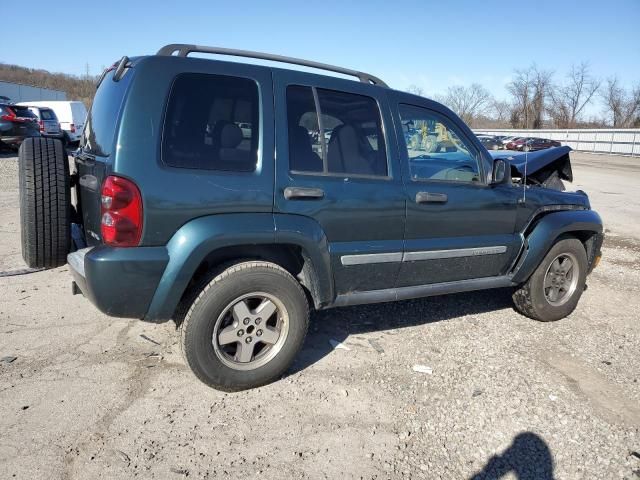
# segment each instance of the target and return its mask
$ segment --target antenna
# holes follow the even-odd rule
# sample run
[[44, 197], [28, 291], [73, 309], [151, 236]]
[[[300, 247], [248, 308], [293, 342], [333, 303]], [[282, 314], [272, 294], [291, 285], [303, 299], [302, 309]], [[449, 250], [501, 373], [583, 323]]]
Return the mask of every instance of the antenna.
[[527, 178], [527, 174], [528, 154], [529, 148], [526, 144], [526, 141], [525, 143], [525, 147], [523, 147], [525, 150], [525, 161], [524, 168], [523, 189], [523, 202], [521, 203], [525, 204], [526, 202], [526, 198]]

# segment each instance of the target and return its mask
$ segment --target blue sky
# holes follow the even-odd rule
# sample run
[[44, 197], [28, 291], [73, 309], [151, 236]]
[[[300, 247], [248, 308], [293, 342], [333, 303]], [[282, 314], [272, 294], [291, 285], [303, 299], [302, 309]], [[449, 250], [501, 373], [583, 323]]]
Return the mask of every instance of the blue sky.
[[221, 2], [217, 1], [169, 2], [148, 0], [67, 2], [64, 7], [49, 0], [11, 1], [3, 8], [6, 18], [21, 19], [20, 35], [13, 35], [8, 49], [6, 39], [0, 54], [0, 61], [61, 72], [83, 74], [87, 62], [93, 75], [123, 55], [150, 54], [166, 43], [191, 43], [257, 50], [312, 59], [367, 71], [382, 78], [394, 88], [403, 89], [412, 83], [422, 87], [429, 97], [440, 93], [453, 84], [481, 83], [499, 98], [506, 96], [505, 88], [515, 68], [524, 68], [533, 63], [556, 72], [556, 79], [560, 79], [574, 62], [589, 61], [594, 74], [603, 77], [617, 75], [626, 87], [640, 82], [640, 0], [592, 1], [530, 1], [526, 2], [453, 0], [393, 2], [387, 1], [358, 2], [325, 0], [319, 2], [238, 0]]

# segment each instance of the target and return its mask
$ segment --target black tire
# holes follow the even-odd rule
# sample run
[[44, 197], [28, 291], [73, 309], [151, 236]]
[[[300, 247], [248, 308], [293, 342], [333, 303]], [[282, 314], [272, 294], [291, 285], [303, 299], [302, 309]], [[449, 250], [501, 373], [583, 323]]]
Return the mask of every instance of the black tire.
[[[289, 367], [302, 345], [308, 328], [309, 316], [309, 307], [305, 293], [298, 281], [284, 269], [275, 264], [262, 261], [247, 261], [230, 266], [212, 279], [201, 291], [191, 306], [180, 326], [181, 344], [183, 355], [187, 364], [197, 378], [207, 385], [223, 391], [235, 391], [258, 387], [278, 379]], [[253, 292], [264, 292], [278, 299], [285, 307], [288, 319], [288, 328], [286, 338], [273, 358], [266, 363], [250, 370], [238, 370], [223, 362], [213, 345], [214, 331], [218, 319], [234, 301]]]
[[69, 165], [67, 156], [61, 141], [57, 139], [38, 137], [24, 139], [19, 151], [19, 179], [22, 257], [30, 268], [53, 268], [64, 265], [71, 246], [70, 231], [70, 223], [71, 207]]
[[[526, 283], [517, 288], [512, 296], [516, 310], [528, 317], [542, 322], [554, 321], [564, 318], [574, 311], [585, 288], [588, 264], [586, 252], [582, 243], [574, 238], [564, 238], [555, 243]], [[561, 255], [568, 255], [576, 260], [574, 267], [577, 271], [575, 288], [561, 305], [552, 305], [545, 292], [544, 281], [552, 262]]]

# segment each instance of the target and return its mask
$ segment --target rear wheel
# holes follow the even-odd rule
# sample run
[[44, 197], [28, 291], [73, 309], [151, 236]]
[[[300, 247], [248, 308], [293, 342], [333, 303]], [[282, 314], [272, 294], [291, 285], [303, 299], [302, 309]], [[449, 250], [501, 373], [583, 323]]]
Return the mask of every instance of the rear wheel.
[[519, 287], [513, 294], [513, 298], [516, 309], [528, 317], [541, 321], [554, 321], [568, 316], [575, 309], [585, 287], [587, 268], [587, 258], [585, 249], [581, 242], [574, 238], [566, 238], [557, 242], [551, 249], [526, 283]]
[[252, 388], [271, 382], [281, 376], [290, 365], [303, 343], [308, 325], [308, 303], [302, 287], [287, 271], [272, 263], [259, 261], [249, 261], [230, 266], [207, 284], [193, 303], [180, 327], [183, 353], [186, 362], [195, 375], [206, 384], [217, 389], [231, 391]]
[[67, 155], [60, 140], [42, 137], [32, 137], [24, 140], [19, 151], [19, 184], [22, 257], [30, 268], [53, 268], [66, 264], [66, 254], [70, 251], [70, 224], [71, 208], [69, 166]]

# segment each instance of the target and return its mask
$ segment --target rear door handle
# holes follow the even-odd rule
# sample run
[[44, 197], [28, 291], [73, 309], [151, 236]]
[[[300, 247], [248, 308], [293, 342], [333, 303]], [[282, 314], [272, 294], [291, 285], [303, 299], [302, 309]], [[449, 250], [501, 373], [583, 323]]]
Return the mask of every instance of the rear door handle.
[[324, 191], [319, 188], [295, 187], [286, 187], [284, 190], [284, 195], [286, 199], [306, 199], [310, 200], [317, 199], [322, 199], [324, 196]]
[[422, 192], [417, 192], [415, 199], [416, 203], [422, 204], [425, 203], [447, 203], [448, 199], [447, 195], [442, 193]]

